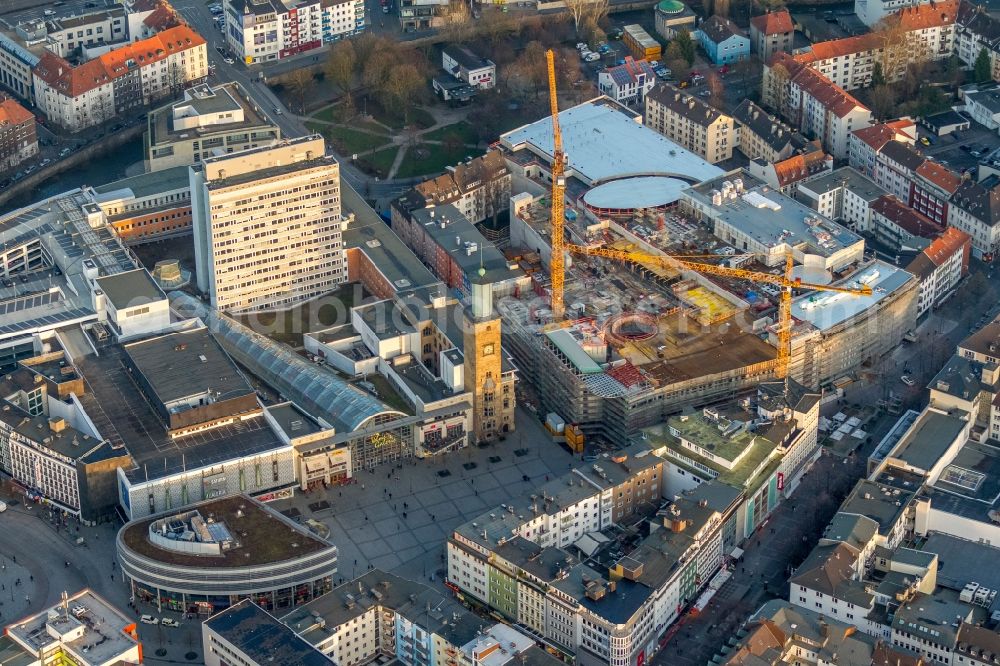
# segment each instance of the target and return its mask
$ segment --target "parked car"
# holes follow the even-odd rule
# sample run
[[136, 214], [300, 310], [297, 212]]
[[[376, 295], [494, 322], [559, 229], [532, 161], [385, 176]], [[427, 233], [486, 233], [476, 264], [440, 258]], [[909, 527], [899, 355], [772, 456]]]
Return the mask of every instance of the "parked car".
[[235, 64], [235, 60], [233, 58], [229, 57], [225, 57], [224, 60], [225, 63], [231, 65]]
[[45, 158], [41, 163], [41, 167], [45, 167], [53, 161], [49, 158]]
[[920, 138], [920, 143], [925, 146], [927, 146], [931, 145], [930, 141], [929, 140], [926, 136]]
[[159, 619], [148, 614], [144, 614], [140, 616], [140, 622], [144, 624], [153, 625], [159, 625]]
[[600, 54], [591, 52], [587, 56], [583, 57], [586, 62], [594, 62], [600, 60], [601, 57]]
[[620, 40], [623, 35], [623, 30], [619, 28], [616, 28], [607, 33], [607, 38], [614, 40]]
[[717, 70], [720, 75], [724, 75], [727, 74], [730, 70], [729, 65], [725, 64]]
[[1, 501], [0, 502], [0, 513], [4, 512], [7, 508], [7, 504], [5, 502]]
[[177, 621], [170, 618], [164, 618], [161, 622], [162, 626], [175, 628], [180, 627], [180, 623]]
[[604, 54], [608, 53], [612, 50], [610, 46], [606, 44], [604, 44], [598, 47], [598, 51], [600, 54]]
[[913, 378], [908, 375], [902, 375], [900, 378], [901, 382], [910, 387], [915, 386], [916, 382]]
[[59, 157], [64, 157], [70, 154], [73, 151], [69, 148], [67, 147], [62, 149], [59, 153]]
[[576, 44], [576, 49], [581, 52], [586, 51], [584, 50], [589, 50], [589, 48], [587, 44], [583, 42], [581, 42]]

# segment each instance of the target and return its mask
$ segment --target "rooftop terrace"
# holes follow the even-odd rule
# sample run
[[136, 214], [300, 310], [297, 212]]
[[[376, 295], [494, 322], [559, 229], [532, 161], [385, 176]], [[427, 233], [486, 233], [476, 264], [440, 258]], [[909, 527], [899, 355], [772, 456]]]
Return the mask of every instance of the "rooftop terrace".
[[197, 568], [233, 568], [265, 565], [294, 559], [329, 548], [333, 546], [269, 507], [245, 495], [235, 495], [199, 503], [187, 508], [226, 525], [237, 535], [238, 546], [222, 551], [221, 555], [206, 556], [189, 554], [159, 547], [150, 541], [149, 532], [152, 524], [178, 512], [167, 512], [128, 523], [119, 532], [119, 540], [132, 551], [156, 561], [178, 566]]

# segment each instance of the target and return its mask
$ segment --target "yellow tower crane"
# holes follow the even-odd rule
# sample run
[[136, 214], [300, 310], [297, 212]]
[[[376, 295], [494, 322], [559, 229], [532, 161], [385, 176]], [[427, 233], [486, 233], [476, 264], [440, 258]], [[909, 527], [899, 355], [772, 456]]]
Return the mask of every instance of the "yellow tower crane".
[[791, 308], [792, 290], [796, 288], [861, 295], [872, 295], [872, 288], [866, 284], [858, 288], [837, 287], [803, 282], [792, 277], [793, 262], [791, 253], [787, 253], [784, 274], [778, 275], [725, 267], [714, 264], [688, 261], [690, 257], [652, 254], [599, 247], [592, 248], [565, 243], [564, 231], [565, 163], [558, 114], [557, 92], [553, 51], [546, 51], [553, 138], [553, 147], [551, 203], [551, 232], [552, 236], [550, 268], [551, 290], [551, 305], [554, 321], [561, 322], [564, 315], [565, 250], [580, 255], [601, 257], [618, 261], [652, 264], [695, 271], [701, 273], [741, 279], [757, 283], [769, 283], [781, 288], [778, 323], [778, 347], [775, 361], [776, 375], [780, 380], [788, 377], [791, 352], [792, 325]]
[[856, 288], [807, 283], [792, 277], [793, 260], [791, 252], [787, 253], [784, 274], [777, 275], [727, 267], [707, 263], [690, 261], [684, 256], [661, 255], [612, 249], [604, 247], [587, 247], [570, 244], [564, 244], [565, 250], [575, 254], [600, 257], [617, 261], [656, 265], [677, 269], [684, 269], [701, 273], [746, 280], [751, 282], [772, 284], [781, 288], [778, 323], [778, 346], [775, 362], [776, 374], [779, 379], [784, 379], [788, 376], [791, 353], [792, 323], [791, 311], [792, 289], [807, 289], [819, 291], [843, 293], [859, 296], [872, 295], [872, 288], [866, 284]]
[[564, 273], [565, 269], [564, 248], [564, 239], [565, 157], [562, 147], [562, 138], [558, 115], [558, 106], [554, 59], [554, 52], [550, 49], [546, 53], [553, 134], [553, 159], [551, 169], [552, 184], [551, 195], [551, 250], [550, 269], [551, 291], [551, 307], [555, 321], [562, 321], [564, 313]]

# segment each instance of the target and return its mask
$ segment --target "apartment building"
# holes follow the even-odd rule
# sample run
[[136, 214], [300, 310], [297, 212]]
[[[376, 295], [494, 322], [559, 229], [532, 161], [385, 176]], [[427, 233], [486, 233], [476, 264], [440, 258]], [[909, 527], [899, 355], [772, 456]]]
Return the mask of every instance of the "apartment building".
[[250, 599], [246, 598], [207, 619], [201, 624], [202, 643], [205, 666], [227, 666], [234, 663], [243, 666], [266, 666], [273, 663], [279, 654], [282, 663], [298, 666], [330, 666], [333, 662], [296, 634], [295, 630], [280, 621]]
[[875, 124], [854, 131], [849, 140], [849, 165], [868, 178], [874, 178], [878, 154], [886, 144], [892, 141], [898, 141], [914, 146], [916, 139], [916, 127], [912, 120], [898, 120], [893, 122]]
[[316, 134], [267, 146], [204, 159], [190, 168], [193, 226], [198, 287], [210, 297], [211, 306], [222, 311], [285, 308], [331, 291], [346, 279], [346, 268], [341, 236], [342, 225], [338, 162], [326, 154], [324, 140]]
[[498, 296], [513, 293], [519, 288], [528, 288], [530, 281], [514, 260], [509, 260], [452, 204], [425, 207], [422, 196], [404, 196], [390, 203], [392, 226], [398, 235], [445, 285], [468, 295], [472, 294], [474, 284], [483, 281], [490, 284], [493, 294]]
[[[692, 599], [722, 565], [721, 515], [704, 500], [679, 499], [649, 521], [653, 533], [638, 542], [635, 549], [602, 572], [579, 562], [555, 543], [571, 543], [585, 533], [610, 525], [610, 493], [590, 488], [573, 472], [541, 488], [531, 500], [500, 508], [454, 530], [448, 543], [448, 577], [461, 591], [513, 621], [520, 622], [583, 664], [641, 664], [658, 650], [658, 640], [673, 621], [686, 600]], [[596, 473], [604, 472], [611, 480], [610, 464], [602, 463]], [[551, 514], [566, 516], [565, 520], [551, 521]], [[624, 597], [630, 601], [623, 607], [616, 602]], [[638, 464], [641, 459], [629, 458], [628, 465]], [[659, 492], [659, 480], [649, 495]]]
[[33, 71], [33, 81], [36, 105], [50, 121], [70, 131], [78, 131], [107, 121], [122, 114], [132, 112], [161, 98], [178, 92], [191, 83], [203, 80], [209, 74], [205, 40], [185, 24], [165, 30], [147, 39], [106, 52], [78, 66], [73, 66], [66, 60], [49, 51], [45, 51]]
[[78, 48], [82, 53], [92, 48], [118, 44], [128, 41], [129, 36], [126, 9], [120, 5], [101, 10], [62, 18], [54, 18], [46, 22], [46, 48], [62, 58], [70, 57]]
[[922, 214], [914, 210], [889, 193], [872, 203], [871, 232], [877, 241], [883, 244], [890, 252], [907, 253], [923, 250], [944, 231], [944, 226], [940, 225]]
[[867, 232], [871, 230], [872, 204], [887, 193], [883, 189], [851, 167], [842, 167], [831, 172], [814, 177], [798, 183], [795, 198], [822, 214], [847, 226], [854, 231]]
[[721, 666], [838, 666], [846, 662], [858, 666], [926, 666], [925, 662], [915, 655], [894, 646], [886, 638], [878, 638], [859, 632], [853, 623], [779, 600], [773, 600], [766, 603], [751, 616], [734, 647], [720, 661]]
[[847, 158], [850, 134], [854, 131], [871, 125], [871, 111], [825, 76], [810, 67], [800, 63], [787, 53], [777, 53], [765, 68], [762, 92], [765, 104], [778, 109], [789, 122], [805, 134], [815, 136], [821, 140], [825, 149], [837, 159]]
[[320, 48], [324, 44], [361, 31], [365, 25], [365, 13], [363, 0], [349, 0], [342, 2], [326, 0], [311, 0], [296, 3], [279, 0], [250, 0], [246, 2], [225, 4], [225, 38], [230, 49], [247, 64], [271, 61]]
[[39, 150], [35, 116], [14, 100], [9, 98], [0, 101], [0, 173], [12, 169], [22, 162], [38, 154]]
[[[798, 62], [810, 65], [846, 91], [870, 86], [876, 65], [881, 66], [885, 80], [894, 81], [904, 76], [907, 65], [912, 63], [945, 59], [952, 55], [955, 41], [955, 24], [958, 11], [958, 0], [946, 0], [902, 8], [896, 11], [891, 20], [898, 21], [898, 28], [905, 33], [905, 41], [893, 42], [897, 37], [892, 33], [876, 31], [857, 36], [815, 43], [794, 57]], [[889, 67], [894, 71], [885, 71]]]
[[239, 83], [231, 82], [212, 87], [207, 84], [198, 84], [185, 91], [183, 100], [149, 111], [144, 145], [147, 172], [194, 164], [205, 157], [232, 153], [238, 151], [270, 145], [281, 138], [281, 130], [260, 106], [250, 98]]
[[751, 19], [749, 32], [751, 49], [762, 61], [767, 62], [776, 52], [792, 52], [795, 28], [791, 15], [785, 8], [780, 10], [766, 13]]
[[645, 103], [644, 124], [649, 127], [702, 157], [708, 162], [713, 164], [731, 158], [733, 149], [738, 145], [737, 132], [734, 119], [698, 98], [670, 85], [661, 85], [647, 94]]
[[978, 258], [991, 259], [1000, 245], [1000, 179], [996, 176], [990, 176], [979, 183], [971, 179], [962, 181], [951, 200], [948, 210], [948, 224], [970, 235], [972, 240], [972, 254]]
[[792, 128], [775, 115], [770, 114], [748, 99], [740, 103], [733, 113], [733, 118], [736, 122], [739, 138], [739, 150], [750, 160], [758, 158], [770, 163], [782, 161], [808, 146], [809, 142], [802, 134]]
[[34, 103], [34, 92], [32, 71], [39, 61], [39, 57], [20, 43], [4, 34], [0, 33], [0, 85], [11, 91], [22, 100], [29, 103]]
[[784, 194], [789, 195], [793, 194], [798, 183], [821, 174], [832, 172], [833, 164], [833, 158], [822, 150], [817, 141], [811, 151], [801, 153], [773, 163], [767, 162], [761, 158], [751, 160], [748, 166], [748, 172]]
[[494, 221], [500, 212], [508, 208], [511, 191], [511, 175], [501, 152], [497, 150], [490, 150], [486, 154], [448, 168], [445, 173], [413, 187], [417, 197], [422, 197], [425, 206], [453, 205], [471, 222], [477, 226], [487, 239], [496, 242], [507, 235]]
[[896, 13], [905, 8], [923, 5], [927, 0], [854, 0], [854, 13], [866, 25], [873, 28], [887, 17]]
[[727, 18], [717, 15], [712, 15], [700, 25], [698, 30], [694, 32], [693, 36], [703, 48], [711, 61], [718, 65], [732, 63], [749, 58], [751, 49], [750, 40], [744, 32], [732, 21]]
[[971, 251], [971, 236], [953, 227], [948, 227], [926, 248], [911, 261], [906, 270], [920, 279], [917, 316], [921, 316], [932, 308], [945, 296], [950, 293], [968, 273], [968, 262]]
[[993, 79], [1000, 78], [1000, 21], [989, 13], [984, 6], [965, 0], [960, 0], [956, 21], [955, 40], [955, 53], [963, 64], [972, 68], [984, 48], [990, 57]]
[[630, 105], [642, 101], [655, 84], [656, 76], [650, 64], [645, 60], [636, 60], [627, 55], [623, 64], [603, 69], [598, 75], [598, 86], [601, 92], [620, 103]]

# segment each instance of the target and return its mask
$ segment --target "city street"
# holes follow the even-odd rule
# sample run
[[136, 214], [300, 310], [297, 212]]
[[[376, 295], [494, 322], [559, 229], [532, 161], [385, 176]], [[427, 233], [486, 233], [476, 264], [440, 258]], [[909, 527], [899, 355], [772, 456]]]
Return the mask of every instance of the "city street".
[[669, 642], [651, 661], [655, 664], [665, 666], [703, 666], [733, 636], [745, 620], [768, 599], [787, 596], [787, 575], [808, 553], [846, 494], [865, 471], [866, 454], [844, 459], [829, 455], [821, 457], [803, 479], [791, 498], [783, 500], [768, 519], [742, 547], [745, 552], [741, 562], [735, 566], [732, 576], [715, 595], [705, 610], [696, 616], [689, 614], [683, 617], [680, 625]]

